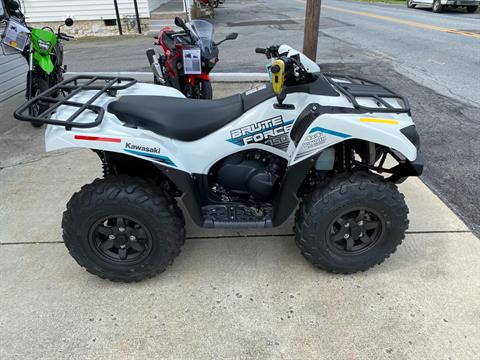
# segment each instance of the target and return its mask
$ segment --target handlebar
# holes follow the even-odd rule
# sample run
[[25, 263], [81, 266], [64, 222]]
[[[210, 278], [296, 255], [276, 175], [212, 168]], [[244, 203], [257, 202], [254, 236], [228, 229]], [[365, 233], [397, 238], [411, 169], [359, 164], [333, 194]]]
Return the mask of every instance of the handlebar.
[[58, 33], [58, 37], [63, 40], [68, 41], [75, 38], [74, 36], [71, 36], [64, 33]]
[[275, 46], [271, 46], [268, 48], [257, 48], [256, 47], [255, 52], [259, 54], [264, 54], [269, 59], [273, 57], [277, 57], [279, 56], [278, 52], [279, 46], [273, 45]]
[[184, 36], [190, 36], [190, 34], [186, 32], [179, 32], [171, 35], [172, 37], [172, 38]]

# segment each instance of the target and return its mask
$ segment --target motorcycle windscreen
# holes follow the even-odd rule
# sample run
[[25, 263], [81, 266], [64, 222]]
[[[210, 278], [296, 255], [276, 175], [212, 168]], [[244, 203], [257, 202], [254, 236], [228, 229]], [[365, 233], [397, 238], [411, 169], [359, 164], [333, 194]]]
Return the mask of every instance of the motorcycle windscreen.
[[51, 54], [43, 55], [37, 52], [36, 51], [33, 55], [34, 60], [37, 65], [44, 71], [48, 74], [50, 74], [54, 69], [54, 65], [51, 59]]
[[212, 24], [207, 21], [203, 20], [191, 20], [191, 27], [193, 31], [197, 37], [197, 42], [201, 47], [202, 51], [206, 53], [206, 54], [210, 54], [213, 50], [214, 46], [213, 35], [214, 37], [214, 28]]

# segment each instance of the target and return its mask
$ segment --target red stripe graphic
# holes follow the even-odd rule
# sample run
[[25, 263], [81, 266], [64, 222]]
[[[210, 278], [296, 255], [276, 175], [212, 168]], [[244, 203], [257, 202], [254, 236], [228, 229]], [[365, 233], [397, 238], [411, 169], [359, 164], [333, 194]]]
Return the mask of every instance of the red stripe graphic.
[[74, 139], [79, 140], [97, 141], [108, 142], [120, 143], [121, 141], [121, 139], [115, 138], [101, 137], [95, 136], [76, 135], [75, 134]]

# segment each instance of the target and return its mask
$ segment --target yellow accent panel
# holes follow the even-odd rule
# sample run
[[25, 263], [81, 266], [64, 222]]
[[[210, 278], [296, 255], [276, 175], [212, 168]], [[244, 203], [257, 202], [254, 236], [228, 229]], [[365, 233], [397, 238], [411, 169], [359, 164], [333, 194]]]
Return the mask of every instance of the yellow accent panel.
[[282, 92], [284, 82], [285, 74], [285, 64], [283, 60], [278, 59], [274, 61], [273, 61], [271, 69], [272, 74], [271, 81], [273, 88], [274, 93], [278, 95]]
[[388, 119], [368, 118], [360, 118], [360, 122], [379, 123], [385, 124], [398, 125], [400, 121]]

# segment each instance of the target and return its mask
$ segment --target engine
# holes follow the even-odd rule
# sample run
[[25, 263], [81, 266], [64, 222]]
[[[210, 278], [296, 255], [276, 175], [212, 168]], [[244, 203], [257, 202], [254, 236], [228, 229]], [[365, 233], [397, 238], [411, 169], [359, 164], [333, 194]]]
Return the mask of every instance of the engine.
[[285, 160], [278, 158], [267, 152], [255, 150], [235, 154], [228, 157], [223, 160], [218, 167], [216, 173], [216, 183], [221, 187], [222, 192], [226, 192], [229, 196], [244, 197], [252, 198], [257, 201], [265, 201], [270, 199], [275, 186], [278, 180], [281, 176], [286, 164]]

